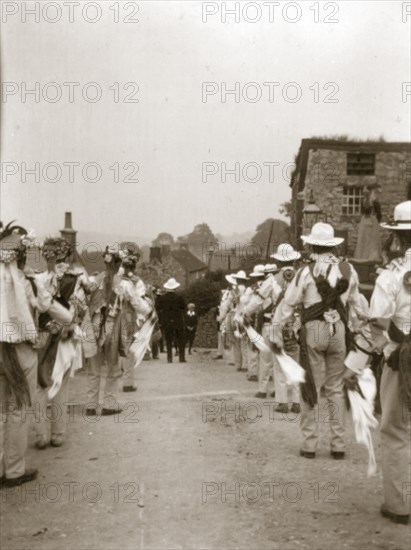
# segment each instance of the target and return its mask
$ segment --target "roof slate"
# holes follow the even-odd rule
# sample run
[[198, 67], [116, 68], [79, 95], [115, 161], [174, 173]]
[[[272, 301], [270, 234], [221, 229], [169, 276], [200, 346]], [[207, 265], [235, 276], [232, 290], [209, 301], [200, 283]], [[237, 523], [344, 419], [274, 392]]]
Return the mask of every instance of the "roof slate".
[[185, 270], [189, 272], [202, 271], [207, 269], [207, 265], [186, 249], [181, 249], [179, 250], [171, 251], [170, 254]]

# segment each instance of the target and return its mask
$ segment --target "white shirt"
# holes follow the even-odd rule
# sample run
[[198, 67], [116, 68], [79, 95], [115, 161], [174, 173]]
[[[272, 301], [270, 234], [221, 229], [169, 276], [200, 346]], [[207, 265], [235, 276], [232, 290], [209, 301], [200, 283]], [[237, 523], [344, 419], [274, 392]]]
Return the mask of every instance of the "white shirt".
[[405, 255], [401, 258], [396, 259], [389, 263], [377, 279], [371, 300], [370, 309], [370, 317], [392, 320], [396, 326], [405, 334], [409, 334], [411, 326], [411, 289], [404, 286], [404, 277], [406, 273], [411, 271], [411, 248], [406, 251]]
[[234, 294], [232, 289], [230, 290], [226, 290], [222, 297], [219, 308], [219, 314], [217, 319], [219, 323], [223, 323], [226, 318], [228, 314], [232, 308], [234, 300]]
[[[277, 307], [274, 318], [274, 324], [278, 324], [283, 325], [286, 321], [290, 320], [296, 307], [301, 304], [305, 309], [322, 301], [309, 266], [304, 266], [297, 274], [291, 282], [287, 289], [283, 300]], [[314, 276], [322, 275], [326, 277], [331, 286], [334, 288], [338, 279], [342, 278], [342, 274], [339, 267], [339, 260], [331, 253], [310, 256], [316, 260], [313, 271]], [[348, 264], [350, 269], [349, 285], [346, 291], [340, 295], [341, 300], [344, 305], [348, 304], [353, 308], [355, 313], [359, 313], [363, 316], [367, 316], [367, 307], [359, 292], [359, 282], [357, 273], [351, 264]]]
[[250, 298], [244, 308], [244, 313], [249, 316], [255, 313], [261, 305], [265, 309], [271, 305], [276, 303], [282, 289], [273, 274], [269, 274], [266, 279], [259, 284], [257, 291], [253, 292]]
[[132, 281], [128, 279], [122, 278], [119, 282], [114, 288], [115, 293], [120, 296], [121, 300], [125, 300], [129, 302], [137, 314], [143, 318], [147, 316], [150, 312], [152, 308], [151, 307], [147, 300], [146, 300], [140, 295], [140, 291]]

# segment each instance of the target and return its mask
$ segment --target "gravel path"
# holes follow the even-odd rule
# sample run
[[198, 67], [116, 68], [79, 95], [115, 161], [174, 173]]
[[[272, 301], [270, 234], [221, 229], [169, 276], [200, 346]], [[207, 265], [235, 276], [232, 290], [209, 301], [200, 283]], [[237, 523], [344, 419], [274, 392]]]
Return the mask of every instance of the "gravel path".
[[[273, 412], [273, 400], [257, 400], [252, 397], [258, 387], [221, 360], [213, 361], [210, 354], [200, 352], [190, 357], [188, 364], [166, 364], [163, 354], [158, 361], [144, 362], [137, 375], [138, 393], [120, 393], [124, 412], [113, 417], [86, 418], [84, 409], [86, 377], [81, 371], [71, 383], [71, 411], [68, 440], [62, 448], [34, 449], [34, 437], [31, 433], [28, 464], [40, 468], [38, 480], [18, 488], [1, 491], [1, 550], [45, 549], [223, 549], [408, 549], [410, 545], [410, 528], [397, 526], [379, 516], [382, 493], [381, 475], [368, 479], [366, 475], [367, 457], [365, 450], [354, 442], [351, 419], [348, 423], [348, 451], [346, 461], [334, 461], [329, 457], [328, 429], [324, 410], [320, 415], [322, 442], [315, 461], [298, 457], [300, 441], [298, 418]], [[380, 462], [379, 435], [374, 435], [377, 457]]]

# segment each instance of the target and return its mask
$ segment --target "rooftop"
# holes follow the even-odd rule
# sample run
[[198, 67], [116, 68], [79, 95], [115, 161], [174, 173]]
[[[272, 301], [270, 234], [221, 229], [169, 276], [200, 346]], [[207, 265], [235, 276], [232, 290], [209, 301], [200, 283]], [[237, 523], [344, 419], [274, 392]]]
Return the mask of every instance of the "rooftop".
[[320, 138], [306, 138], [301, 140], [301, 145], [300, 149], [306, 148], [309, 149], [344, 149], [366, 151], [366, 150], [375, 151], [411, 151], [411, 142], [387, 142], [380, 140], [352, 140]]
[[207, 265], [186, 249], [175, 250], [170, 252], [170, 254], [186, 271], [190, 272], [201, 271], [207, 269]]
[[295, 161], [296, 165], [289, 187], [293, 187], [295, 182], [295, 178], [300, 166], [301, 174], [299, 190], [302, 189], [305, 178], [308, 159], [309, 150], [325, 149], [330, 150], [341, 150], [349, 152], [374, 153], [383, 151], [386, 152], [407, 152], [411, 155], [411, 142], [387, 142], [380, 140], [362, 140], [335, 139], [321, 138], [307, 138], [302, 139], [298, 154]]

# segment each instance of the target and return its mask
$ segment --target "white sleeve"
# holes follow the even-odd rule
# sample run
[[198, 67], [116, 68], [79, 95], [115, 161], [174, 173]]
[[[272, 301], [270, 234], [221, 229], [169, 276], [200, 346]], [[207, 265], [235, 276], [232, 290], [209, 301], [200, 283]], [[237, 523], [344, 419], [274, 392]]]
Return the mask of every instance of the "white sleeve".
[[395, 307], [397, 291], [395, 278], [389, 270], [385, 270], [378, 276], [371, 299], [369, 314], [371, 319], [386, 319], [388, 320], [392, 318], [395, 312]]
[[233, 298], [231, 294], [231, 292], [227, 297], [223, 299], [220, 306], [219, 317], [220, 321], [218, 322], [222, 323], [224, 321], [230, 310], [233, 302]]
[[305, 279], [310, 268], [306, 267], [299, 272], [298, 272], [289, 285], [281, 302], [278, 306], [273, 320], [281, 324], [285, 324], [293, 315], [296, 307], [303, 302], [304, 291], [305, 287]]
[[305, 276], [306, 278], [308, 268], [302, 268], [293, 279], [287, 289], [283, 298], [276, 308], [272, 322], [273, 328], [273, 340], [278, 346], [282, 340], [282, 329], [293, 317], [296, 307], [303, 302], [303, 297], [305, 285]]
[[34, 277], [34, 282], [37, 289], [37, 296], [35, 296], [33, 290], [29, 281], [27, 280], [25, 281], [26, 295], [30, 301], [31, 307], [41, 313], [46, 312], [50, 307], [53, 299], [52, 295], [46, 288], [39, 277], [37, 276]]
[[149, 303], [145, 299], [140, 296], [138, 292], [131, 284], [127, 282], [126, 284], [123, 284], [124, 298], [129, 301], [129, 302], [137, 314], [144, 316], [148, 315], [152, 309]]
[[349, 286], [347, 303], [353, 311], [357, 317], [368, 317], [369, 311], [368, 303], [365, 297], [360, 293], [359, 288], [359, 280], [357, 272], [350, 263], [351, 274]]

